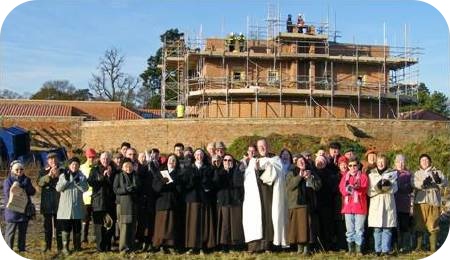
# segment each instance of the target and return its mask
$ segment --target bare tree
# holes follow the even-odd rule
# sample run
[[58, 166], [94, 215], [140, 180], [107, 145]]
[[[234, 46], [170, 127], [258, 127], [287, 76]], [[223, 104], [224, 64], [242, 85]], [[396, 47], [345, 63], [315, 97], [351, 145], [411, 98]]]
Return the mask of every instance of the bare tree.
[[0, 99], [22, 99], [24, 98], [23, 95], [20, 94], [14, 91], [13, 91], [6, 89], [1, 89], [0, 92]]
[[105, 51], [104, 56], [100, 59], [100, 63], [98, 67], [98, 74], [93, 74], [88, 87], [93, 90], [100, 98], [115, 101], [122, 101], [127, 106], [133, 105], [133, 100], [135, 96], [134, 92], [140, 83], [139, 79], [122, 72], [122, 67], [125, 62], [125, 57], [119, 53], [117, 49], [113, 48]]

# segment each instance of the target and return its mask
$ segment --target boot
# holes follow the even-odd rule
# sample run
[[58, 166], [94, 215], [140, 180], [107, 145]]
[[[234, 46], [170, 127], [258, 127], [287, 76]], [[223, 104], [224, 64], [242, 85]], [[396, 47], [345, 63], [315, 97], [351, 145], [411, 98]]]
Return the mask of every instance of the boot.
[[297, 246], [297, 253], [299, 254], [303, 253], [304, 247], [303, 245], [299, 244]]
[[435, 252], [436, 252], [437, 245], [438, 231], [432, 231], [434, 232], [430, 232], [429, 240], [430, 246], [430, 251], [434, 253]]
[[56, 234], [57, 250], [58, 253], [60, 253], [63, 248], [62, 236], [61, 231], [58, 232], [57, 230]]
[[77, 251], [81, 251], [81, 233], [74, 233], [74, 250]]
[[356, 256], [361, 257], [359, 256], [363, 256], [361, 249], [361, 245], [355, 244], [355, 250]]
[[45, 246], [43, 250], [44, 253], [51, 250], [52, 242], [52, 232], [50, 232], [47, 230], [45, 230]]
[[410, 250], [410, 236], [409, 232], [401, 232], [401, 252], [409, 252]]
[[63, 231], [62, 232], [62, 247], [63, 245], [62, 252], [65, 256], [66, 255], [70, 254], [69, 246], [70, 238], [70, 233]]
[[422, 232], [416, 232], [416, 244], [417, 242], [416, 246], [415, 251], [422, 251], [423, 236]]
[[304, 248], [303, 255], [308, 256], [310, 255], [310, 249], [308, 244], [304, 245]]
[[355, 243], [353, 242], [349, 242], [347, 243], [348, 247], [348, 251], [347, 255], [349, 256], [353, 256], [355, 252]]
[[89, 226], [89, 222], [83, 222], [82, 225], [82, 231], [83, 237], [82, 242], [84, 243], [88, 243]]

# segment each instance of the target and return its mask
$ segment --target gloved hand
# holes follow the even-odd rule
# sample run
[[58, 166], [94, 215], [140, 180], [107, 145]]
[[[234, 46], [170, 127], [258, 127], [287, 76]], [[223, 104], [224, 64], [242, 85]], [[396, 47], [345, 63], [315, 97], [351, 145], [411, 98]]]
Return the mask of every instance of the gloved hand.
[[422, 187], [426, 189], [426, 188], [430, 188], [432, 185], [432, 180], [430, 176], [428, 176], [428, 177], [424, 179]]
[[346, 185], [345, 189], [348, 194], [352, 194], [354, 190], [354, 189], [353, 185]]
[[132, 193], [130, 192], [135, 192], [136, 190], [136, 186], [135, 185], [131, 185], [126, 187], [126, 191]]
[[70, 181], [70, 176], [69, 172], [66, 171], [64, 174], [65, 179], [66, 181]]
[[436, 183], [439, 184], [442, 182], [442, 181], [437, 172], [433, 172], [432, 175], [433, 173], [433, 177]]
[[28, 186], [29, 180], [30, 179], [27, 178], [23, 179], [24, 180], [17, 182], [19, 183], [19, 187], [24, 188], [27, 186]]
[[385, 180], [382, 182], [382, 186], [384, 187], [388, 187], [392, 185], [391, 181], [387, 180]]
[[379, 190], [383, 189], [382, 188], [382, 180], [379, 180], [379, 181], [376, 185]]
[[165, 184], [169, 182], [169, 179], [165, 177], [163, 179], [163, 183]]

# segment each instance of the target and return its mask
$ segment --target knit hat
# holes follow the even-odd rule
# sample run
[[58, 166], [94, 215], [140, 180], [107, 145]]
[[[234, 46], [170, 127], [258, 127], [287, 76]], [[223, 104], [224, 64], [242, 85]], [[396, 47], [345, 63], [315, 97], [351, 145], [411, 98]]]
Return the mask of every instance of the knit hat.
[[96, 156], [96, 151], [92, 148], [90, 148], [86, 150], [85, 154], [87, 158], [95, 158]]

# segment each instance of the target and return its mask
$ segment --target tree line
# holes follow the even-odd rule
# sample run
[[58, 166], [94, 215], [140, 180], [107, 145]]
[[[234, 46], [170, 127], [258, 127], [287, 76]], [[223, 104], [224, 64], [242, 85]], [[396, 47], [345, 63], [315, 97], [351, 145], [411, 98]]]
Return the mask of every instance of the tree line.
[[[162, 63], [163, 50], [161, 46], [156, 52], [147, 59], [147, 67], [138, 77], [125, 73], [123, 68], [127, 58], [116, 48], [107, 49], [99, 61], [97, 71], [93, 72], [88, 83], [88, 88], [82, 89], [77, 88], [67, 80], [51, 80], [44, 82], [40, 89], [36, 93], [30, 94], [22, 94], [6, 89], [0, 90], [0, 99], [23, 99], [66, 100], [82, 100], [87, 101], [92, 100], [115, 101], [121, 101], [126, 107], [133, 108], [160, 108], [160, 98], [161, 78], [162, 72], [158, 65]], [[437, 91], [431, 93], [429, 89], [424, 83], [420, 83], [418, 90], [418, 99], [416, 104], [408, 106], [402, 106], [401, 112], [419, 109], [426, 109], [445, 116], [450, 116], [450, 103], [447, 96], [444, 93]], [[183, 34], [176, 29], [170, 29], [160, 35], [161, 44], [165, 41], [171, 41], [179, 39]]]

